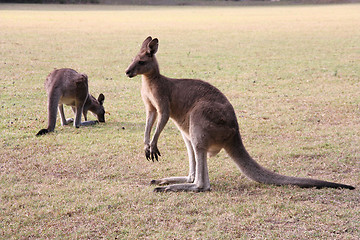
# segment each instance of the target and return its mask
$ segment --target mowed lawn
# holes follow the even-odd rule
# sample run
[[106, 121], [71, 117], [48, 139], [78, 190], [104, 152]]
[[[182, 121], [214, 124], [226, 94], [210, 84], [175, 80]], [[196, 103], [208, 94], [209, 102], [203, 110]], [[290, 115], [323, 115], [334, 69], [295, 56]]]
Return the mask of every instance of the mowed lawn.
[[[0, 239], [6, 239], [248, 239], [360, 239], [360, 4], [344, 5], [249, 7], [170, 7], [49, 5], [0, 5]], [[209, 172], [212, 191], [203, 193], [154, 193], [149, 181], [162, 177], [188, 175], [187, 153], [180, 134], [171, 120], [161, 134], [158, 147], [161, 153], [159, 162], [148, 162], [143, 152], [143, 132], [145, 124], [145, 112], [140, 93], [141, 77], [129, 79], [123, 74], [145, 38], [150, 35], [159, 38], [158, 60], [162, 74], [170, 77], [203, 79], [218, 87], [228, 98], [235, 108], [245, 146], [251, 155], [263, 166], [286, 175], [309, 177], [348, 184], [356, 187], [354, 191], [337, 189], [304, 189], [288, 186], [280, 187], [256, 183], [244, 177], [224, 151], [209, 160]], [[106, 123], [77, 129], [71, 126], [62, 127], [58, 116], [55, 133], [35, 138], [36, 133], [47, 126], [47, 98], [44, 88], [44, 80], [53, 68], [69, 67], [89, 75], [89, 91], [96, 97], [101, 93], [105, 94]], [[74, 116], [66, 106], [66, 117]]]

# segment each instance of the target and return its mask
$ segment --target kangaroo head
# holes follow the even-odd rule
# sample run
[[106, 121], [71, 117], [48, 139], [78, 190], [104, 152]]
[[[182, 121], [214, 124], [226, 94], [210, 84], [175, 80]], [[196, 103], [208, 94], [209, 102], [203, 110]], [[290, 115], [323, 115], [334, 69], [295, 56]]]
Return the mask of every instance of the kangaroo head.
[[84, 106], [84, 111], [85, 111], [89, 110], [98, 120], [100, 122], [105, 122], [105, 110], [103, 105], [105, 98], [105, 96], [101, 93], [97, 99], [91, 95], [89, 95], [90, 104], [87, 109], [87, 106]]
[[132, 62], [128, 67], [125, 72], [127, 76], [131, 78], [136, 76], [138, 75], [145, 74], [143, 75], [149, 74], [153, 72], [158, 72], [158, 64], [156, 60], [155, 55], [158, 49], [158, 40], [157, 38], [153, 39], [149, 35], [149, 37], [145, 39], [138, 54], [137, 54]]
[[99, 122], [105, 122], [105, 110], [103, 105], [105, 98], [105, 96], [101, 93], [98, 98], [97, 100], [98, 100], [100, 106], [97, 109], [96, 114]]

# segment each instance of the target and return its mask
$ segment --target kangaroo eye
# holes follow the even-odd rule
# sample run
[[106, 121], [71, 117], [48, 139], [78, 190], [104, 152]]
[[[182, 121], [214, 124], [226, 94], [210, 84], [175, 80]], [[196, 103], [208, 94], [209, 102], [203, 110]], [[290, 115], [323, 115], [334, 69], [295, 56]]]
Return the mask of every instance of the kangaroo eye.
[[144, 65], [145, 63], [145, 61], [139, 61], [138, 64], [140, 65]]

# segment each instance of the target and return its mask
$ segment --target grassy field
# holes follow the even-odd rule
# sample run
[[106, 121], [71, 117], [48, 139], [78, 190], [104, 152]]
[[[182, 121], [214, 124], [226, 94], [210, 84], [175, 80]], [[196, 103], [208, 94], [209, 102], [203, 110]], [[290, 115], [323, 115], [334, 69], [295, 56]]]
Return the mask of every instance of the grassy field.
[[[360, 239], [360, 21], [360, 5], [345, 5], [257, 7], [165, 7], [34, 5], [0, 5], [0, 129], [1, 135], [0, 162], [0, 238], [5, 239], [219, 239]], [[186, 175], [188, 170], [187, 154], [179, 132], [171, 120], [159, 139], [160, 161], [154, 163], [146, 161], [142, 144], [145, 114], [140, 95], [140, 76], [130, 80], [123, 74], [142, 42], [149, 35], [160, 39], [158, 59], [162, 73], [170, 77], [200, 78], [211, 83], [223, 91], [235, 108], [244, 142], [251, 155], [264, 166], [287, 175], [310, 177], [354, 185], [357, 190], [303, 189], [295, 187], [277, 187], [255, 183], [245, 178], [224, 152], [208, 160], [212, 191], [204, 193], [153, 193], [149, 180], [167, 176]], [[40, 137], [35, 137], [36, 132], [47, 125], [47, 99], [43, 84], [48, 72], [61, 67], [70, 67], [89, 75], [89, 91], [95, 95], [105, 93], [105, 109], [110, 112], [104, 124], [76, 129], [70, 126], [62, 127], [59, 119], [54, 133]], [[67, 117], [73, 116], [67, 106]]]

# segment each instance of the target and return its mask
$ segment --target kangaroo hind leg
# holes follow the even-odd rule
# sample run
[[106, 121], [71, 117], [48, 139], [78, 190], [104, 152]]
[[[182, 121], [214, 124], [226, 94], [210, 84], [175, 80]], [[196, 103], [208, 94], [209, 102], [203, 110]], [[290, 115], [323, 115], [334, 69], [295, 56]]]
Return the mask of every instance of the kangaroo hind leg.
[[193, 146], [193, 150], [194, 148], [196, 162], [195, 167], [195, 178], [193, 183], [189, 183], [175, 184], [162, 187], [158, 187], [153, 190], [156, 192], [163, 192], [172, 191], [176, 192], [183, 191], [189, 191], [198, 192], [209, 191], [210, 189], [210, 184], [208, 175], [207, 158], [207, 151], [204, 149], [197, 148]]
[[90, 121], [85, 121], [80, 123], [81, 126], [88, 126], [93, 125], [98, 123], [100, 122], [96, 120], [92, 120]]
[[188, 176], [176, 177], [170, 177], [151, 181], [151, 184], [162, 185], [170, 184], [183, 183], [193, 183], [195, 178], [195, 172], [196, 164], [194, 151], [190, 141], [188, 139], [185, 135], [186, 134], [182, 133], [182, 136], [186, 145], [189, 161], [189, 174]]
[[60, 98], [60, 93], [56, 91], [50, 91], [52, 92], [48, 93], [48, 125], [46, 129], [42, 129], [35, 135], [38, 136], [43, 135], [48, 133], [54, 131], [56, 125], [57, 113], [57, 109]]

